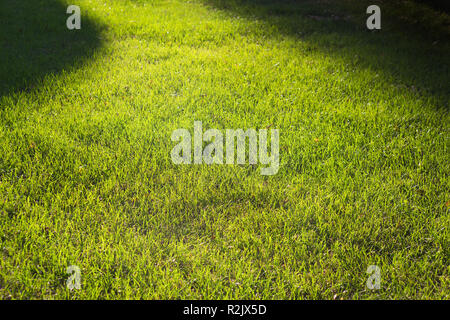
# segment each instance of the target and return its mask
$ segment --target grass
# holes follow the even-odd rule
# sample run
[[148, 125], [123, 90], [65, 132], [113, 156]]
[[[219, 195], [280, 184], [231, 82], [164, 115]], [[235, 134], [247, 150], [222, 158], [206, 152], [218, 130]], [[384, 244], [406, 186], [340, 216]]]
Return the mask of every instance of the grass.
[[[70, 31], [65, 28], [67, 2], [54, 0], [53, 6], [33, 1], [3, 0], [0, 9], [0, 155], [0, 299], [450, 299], [449, 234], [450, 217], [449, 142], [449, 16], [417, 2], [378, 2], [382, 9], [382, 31], [370, 32], [365, 27], [365, 1], [273, 1], [77, 0], [82, 12], [82, 30]], [[280, 132], [280, 170], [275, 176], [261, 176], [256, 165], [173, 165], [170, 156], [172, 131], [181, 127], [193, 131], [194, 120], [203, 121], [203, 128], [278, 128]], [[81, 267], [82, 289], [70, 291], [66, 286], [68, 265]], [[368, 265], [381, 267], [381, 290], [369, 290], [366, 286]]]

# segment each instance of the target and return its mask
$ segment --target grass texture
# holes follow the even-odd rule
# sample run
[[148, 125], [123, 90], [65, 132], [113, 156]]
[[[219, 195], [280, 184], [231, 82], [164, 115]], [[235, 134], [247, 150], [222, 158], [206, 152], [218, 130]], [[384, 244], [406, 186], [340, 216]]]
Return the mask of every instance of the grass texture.
[[[0, 299], [450, 299], [449, 234], [450, 217], [449, 142], [449, 16], [417, 2], [407, 1], [287, 1], [77, 0], [82, 16], [82, 30], [66, 29], [68, 0], [2, 0], [0, 12]], [[257, 165], [174, 165], [171, 160], [171, 133], [180, 127], [193, 131], [194, 121], [202, 121], [204, 129], [280, 129], [280, 169], [275, 176], [262, 176]], [[368, 31], [365, 25], [367, 4], [378, 4], [382, 11], [382, 30]], [[81, 267], [82, 290], [67, 290], [68, 265]], [[381, 270], [381, 289], [369, 290], [366, 286], [368, 265], [378, 265]]]

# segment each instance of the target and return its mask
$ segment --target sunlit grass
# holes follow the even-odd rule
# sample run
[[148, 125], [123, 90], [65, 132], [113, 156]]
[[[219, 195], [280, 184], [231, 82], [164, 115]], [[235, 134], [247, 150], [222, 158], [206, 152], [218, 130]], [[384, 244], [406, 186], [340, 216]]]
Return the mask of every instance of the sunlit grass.
[[[97, 50], [56, 72], [47, 71], [27, 89], [14, 89], [0, 97], [0, 299], [40, 298], [250, 299], [449, 298], [449, 198], [449, 45], [443, 34], [435, 33], [436, 40], [403, 29], [387, 18], [386, 28], [379, 32], [364, 31], [366, 13], [342, 0], [329, 6], [321, 2], [302, 2], [268, 6], [235, 1], [224, 7], [221, 1], [118, 1], [78, 0], [84, 20], [87, 16], [99, 26]], [[193, 129], [194, 120], [203, 121], [203, 128], [279, 128], [281, 166], [276, 176], [264, 177], [254, 166], [203, 165], [175, 166], [170, 158], [172, 131], [179, 128]], [[82, 272], [82, 290], [70, 292], [66, 287], [68, 265], [78, 265]], [[381, 289], [373, 292], [366, 287], [368, 265], [381, 267]], [[425, 22], [448, 18], [427, 10]], [[411, 3], [411, 14], [422, 8]]]

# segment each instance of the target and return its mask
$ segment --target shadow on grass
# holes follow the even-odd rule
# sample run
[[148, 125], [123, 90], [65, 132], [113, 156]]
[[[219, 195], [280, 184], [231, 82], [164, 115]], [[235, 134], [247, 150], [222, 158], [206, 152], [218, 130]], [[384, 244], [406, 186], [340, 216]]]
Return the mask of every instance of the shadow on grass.
[[30, 90], [39, 84], [47, 74], [55, 74], [81, 65], [86, 59], [90, 57], [101, 44], [99, 37], [100, 27], [81, 12], [81, 30], [67, 30], [66, 21], [69, 16], [66, 12], [67, 6], [57, 0], [1, 0], [0, 5], [0, 23], [1, 27], [0, 36], [0, 97], [17, 91]]
[[438, 10], [444, 11], [449, 14], [450, 10], [450, 2], [449, 4], [448, 0], [415, 0], [417, 1], [424, 4], [429, 6]]
[[[347, 64], [361, 68], [369, 68], [388, 76], [398, 87], [405, 87], [432, 95], [438, 100], [436, 107], [448, 109], [449, 93], [450, 40], [450, 17], [443, 12], [437, 11], [430, 6], [412, 1], [393, 2], [377, 0], [370, 1], [342, 0], [338, 1], [296, 0], [204, 0], [205, 4], [237, 16], [261, 21], [261, 26], [270, 32], [275, 29], [278, 35], [293, 37], [307, 44], [310, 48], [328, 56], [342, 60]], [[378, 4], [382, 11], [382, 30], [369, 31], [366, 26], [366, 9], [369, 4]]]

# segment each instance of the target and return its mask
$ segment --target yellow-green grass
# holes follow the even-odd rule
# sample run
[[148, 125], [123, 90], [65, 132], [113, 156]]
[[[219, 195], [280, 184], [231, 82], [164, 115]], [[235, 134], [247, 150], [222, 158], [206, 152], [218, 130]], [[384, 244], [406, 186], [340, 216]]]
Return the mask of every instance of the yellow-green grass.
[[[366, 1], [185, 1], [77, 0], [82, 16], [82, 30], [66, 29], [66, 8], [72, 1], [2, 0], [0, 12], [0, 299], [106, 298], [183, 299], [450, 299], [449, 256], [450, 193], [449, 166], [449, 16], [414, 2]], [[257, 165], [174, 165], [170, 158], [172, 131], [179, 128], [193, 129], [194, 119], [202, 122], [204, 129], [275, 128], [280, 130], [280, 171], [274, 176], [261, 176]], [[365, 24], [367, 4], [378, 4], [382, 10], [382, 31], [367, 31]], [[68, 290], [66, 268], [72, 264], [81, 267], [82, 290]], [[366, 286], [368, 265], [381, 267], [381, 290], [369, 290]]]

